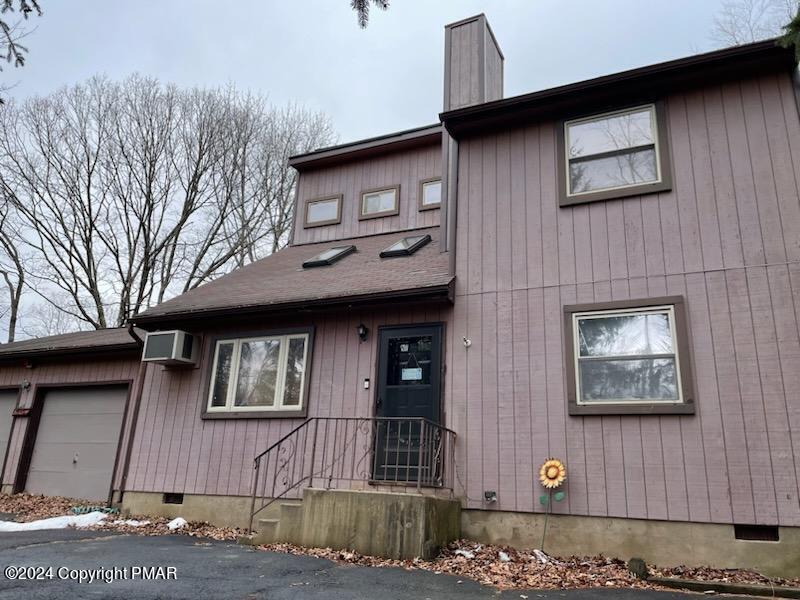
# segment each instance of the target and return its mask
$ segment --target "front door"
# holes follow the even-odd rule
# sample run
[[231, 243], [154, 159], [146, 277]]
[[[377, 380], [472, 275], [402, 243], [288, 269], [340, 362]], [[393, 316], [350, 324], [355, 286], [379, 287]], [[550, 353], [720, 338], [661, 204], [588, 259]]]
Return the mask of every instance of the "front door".
[[[439, 474], [437, 446], [441, 440], [437, 426], [440, 422], [441, 390], [442, 325], [423, 325], [419, 326], [388, 327], [379, 330], [379, 352], [376, 415], [375, 453], [373, 464], [373, 478], [380, 481], [434, 484]], [[420, 418], [428, 419], [424, 423]]]

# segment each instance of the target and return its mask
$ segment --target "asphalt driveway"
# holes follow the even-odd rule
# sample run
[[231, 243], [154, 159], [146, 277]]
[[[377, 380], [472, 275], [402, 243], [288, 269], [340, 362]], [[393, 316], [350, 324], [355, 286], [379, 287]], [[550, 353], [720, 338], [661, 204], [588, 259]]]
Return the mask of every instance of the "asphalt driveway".
[[[468, 600], [489, 598], [520, 599], [523, 595], [532, 600], [569, 598], [580, 600], [674, 600], [693, 597], [687, 594], [633, 590], [580, 590], [567, 592], [509, 591], [503, 592], [452, 576], [393, 568], [374, 568], [339, 565], [324, 559], [258, 551], [231, 543], [207, 541], [179, 535], [158, 537], [130, 536], [91, 531], [61, 530], [18, 533], [0, 533], [0, 566], [5, 572], [0, 578], [0, 599], [89, 598], [172, 598], [311, 599], [339, 600], [450, 599]], [[20, 574], [41, 577], [37, 580], [12, 579]], [[116, 581], [102, 581], [103, 576], [112, 577], [114, 568], [118, 568]], [[90, 582], [77, 580], [93, 575], [102, 580]], [[157, 568], [148, 572], [141, 567]], [[146, 576], [162, 576], [154, 580]]]

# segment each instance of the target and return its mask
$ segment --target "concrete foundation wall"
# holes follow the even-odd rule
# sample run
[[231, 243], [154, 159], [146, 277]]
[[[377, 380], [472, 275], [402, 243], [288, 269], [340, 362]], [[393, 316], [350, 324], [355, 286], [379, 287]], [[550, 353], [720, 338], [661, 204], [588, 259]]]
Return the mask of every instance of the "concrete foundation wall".
[[351, 549], [366, 554], [395, 558], [431, 557], [436, 555], [440, 547], [460, 536], [460, 502], [415, 494], [369, 492], [363, 491], [328, 490], [306, 489], [304, 493], [301, 543], [306, 546]]
[[[162, 516], [174, 518], [180, 516], [190, 521], [204, 521], [219, 526], [245, 528], [249, 527], [249, 516], [251, 508], [251, 498], [243, 496], [199, 495], [189, 494], [184, 495], [183, 504], [165, 504], [161, 493], [141, 492], [126, 492], [120, 507], [133, 515], [139, 514], [143, 515]], [[279, 503], [275, 503], [259, 514], [259, 518], [272, 518], [277, 516], [279, 508]], [[282, 503], [299, 503], [300, 501], [287, 500]]]
[[[635, 556], [660, 566], [710, 566], [720, 568], [744, 568], [753, 569], [767, 575], [787, 577], [800, 577], [800, 527], [780, 527], [778, 542], [735, 540], [733, 525], [614, 518], [550, 515], [544, 546], [545, 552], [557, 556], [584, 555], [601, 555], [627, 560]], [[462, 537], [486, 543], [505, 544], [520, 548], [539, 548], [542, 541], [544, 515], [539, 514], [473, 510], [462, 510], [461, 515]]]

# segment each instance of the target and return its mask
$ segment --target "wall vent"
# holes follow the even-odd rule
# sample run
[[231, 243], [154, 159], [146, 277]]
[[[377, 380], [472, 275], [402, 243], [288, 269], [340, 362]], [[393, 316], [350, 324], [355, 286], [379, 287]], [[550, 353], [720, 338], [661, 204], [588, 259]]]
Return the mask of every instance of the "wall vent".
[[165, 504], [183, 504], [184, 494], [182, 493], [164, 493], [162, 501]]
[[770, 525], [734, 525], [735, 538], [738, 540], [761, 541], [779, 541], [779, 530], [778, 526]]

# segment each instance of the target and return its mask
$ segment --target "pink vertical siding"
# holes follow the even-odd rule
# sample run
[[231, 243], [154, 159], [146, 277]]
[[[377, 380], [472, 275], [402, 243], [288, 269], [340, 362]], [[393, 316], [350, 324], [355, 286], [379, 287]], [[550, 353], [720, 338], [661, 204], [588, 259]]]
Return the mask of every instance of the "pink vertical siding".
[[[261, 419], [201, 420], [201, 413], [208, 399], [209, 354], [204, 346], [199, 367], [189, 370], [170, 370], [155, 366], [148, 367], [128, 480], [127, 489], [135, 491], [178, 492], [219, 495], [247, 495], [251, 494], [252, 461], [254, 456], [300, 423], [303, 419]], [[242, 329], [246, 331], [313, 324], [315, 328], [313, 354], [311, 358], [308, 409], [308, 416], [372, 416], [374, 388], [363, 390], [362, 379], [369, 378], [375, 382], [377, 332], [380, 325], [393, 324], [449, 321], [452, 307], [429, 307], [340, 313], [317, 317], [310, 320], [274, 321], [263, 319]], [[360, 342], [355, 327], [362, 322], [370, 329], [367, 342]], [[223, 330], [205, 330], [206, 340]], [[236, 329], [224, 329], [224, 335], [236, 335]]]
[[[4, 365], [0, 370], [0, 387], [21, 385], [22, 381], [28, 381], [32, 384], [28, 390], [21, 390], [18, 404], [19, 408], [30, 408], [33, 404], [37, 386], [65, 384], [73, 385], [82, 383], [93, 384], [100, 382], [130, 382], [130, 389], [133, 394], [139, 372], [139, 361], [137, 356], [117, 359], [86, 359], [78, 361], [36, 361], [34, 369], [27, 369], [21, 365]], [[15, 417], [13, 423], [5, 469], [2, 475], [2, 485], [12, 485], [17, 472], [29, 419], [25, 417]], [[122, 474], [122, 465], [129, 438], [132, 413], [130, 402], [120, 446], [120, 463], [114, 478], [114, 488], [118, 490]]]
[[[318, 242], [439, 225], [440, 209], [418, 211], [419, 181], [441, 176], [441, 144], [431, 145], [379, 156], [371, 159], [303, 172], [298, 180], [297, 205], [293, 243], [298, 244]], [[366, 190], [400, 185], [399, 215], [375, 219], [359, 220], [361, 193]], [[305, 201], [339, 194], [343, 194], [341, 224], [304, 229]]]
[[[671, 192], [560, 209], [556, 196], [555, 123], [540, 123], [464, 140], [460, 145], [456, 307], [450, 325], [454, 339], [472, 338], [470, 349], [457, 342], [448, 349], [447, 404], [464, 408], [456, 423], [460, 439], [459, 465], [469, 508], [539, 511], [536, 467], [553, 454], [565, 460], [569, 470], [566, 501], [554, 507], [560, 512], [658, 519], [800, 525], [800, 198], [800, 122], [789, 77], [775, 75], [671, 96], [666, 101], [675, 181]], [[682, 294], [687, 299], [698, 413], [691, 416], [568, 416], [565, 407], [562, 308], [564, 304]], [[484, 489], [498, 489], [498, 503], [490, 507], [481, 502]]]

